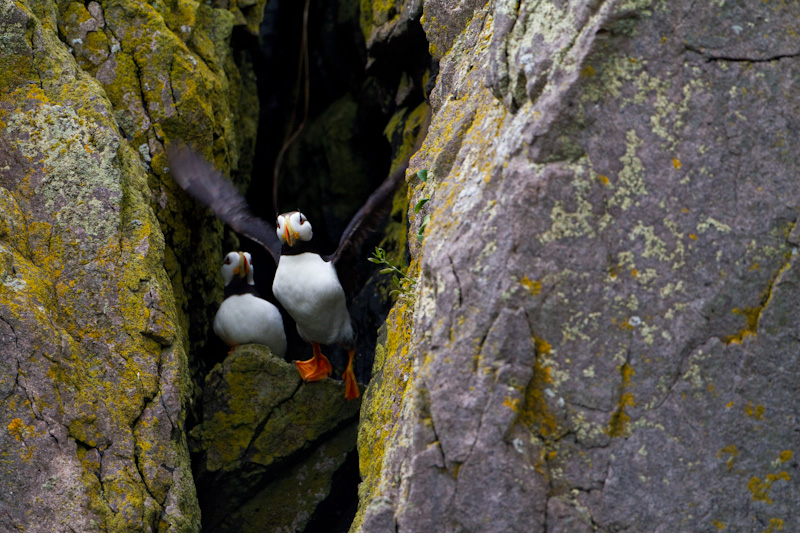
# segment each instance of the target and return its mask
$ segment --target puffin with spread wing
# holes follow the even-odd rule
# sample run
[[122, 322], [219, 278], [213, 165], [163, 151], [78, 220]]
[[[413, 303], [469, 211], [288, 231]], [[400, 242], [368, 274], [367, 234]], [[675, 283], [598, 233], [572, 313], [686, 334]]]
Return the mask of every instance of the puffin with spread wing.
[[171, 147], [168, 151], [171, 171], [177, 183], [194, 198], [212, 209], [215, 215], [237, 232], [260, 244], [270, 253], [277, 265], [272, 288], [276, 298], [296, 322], [297, 330], [302, 339], [312, 344], [313, 357], [305, 361], [294, 361], [304, 381], [315, 381], [328, 377], [332, 371], [331, 364], [321, 351], [320, 344], [339, 345], [348, 350], [348, 364], [343, 375], [346, 399], [354, 399], [360, 395], [353, 371], [353, 360], [355, 353], [355, 330], [347, 306], [337, 267], [341, 260], [352, 252], [365, 235], [385, 214], [392, 195], [405, 174], [405, 165], [394, 171], [372, 194], [349, 222], [334, 253], [323, 256], [314, 248], [311, 224], [300, 211], [292, 211], [278, 216], [276, 228], [252, 214], [245, 200], [232, 183], [227, 180], [207, 161], [188, 147]]

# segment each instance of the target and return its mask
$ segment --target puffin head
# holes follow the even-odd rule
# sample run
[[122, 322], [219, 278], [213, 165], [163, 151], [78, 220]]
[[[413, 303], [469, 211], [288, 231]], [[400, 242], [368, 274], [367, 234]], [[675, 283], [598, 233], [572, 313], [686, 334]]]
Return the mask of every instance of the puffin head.
[[224, 282], [226, 286], [237, 276], [243, 278], [247, 277], [249, 283], [252, 278], [252, 270], [250, 266], [250, 254], [246, 252], [229, 252], [225, 258], [221, 269]]
[[313, 235], [311, 224], [301, 212], [297, 211], [292, 211], [278, 216], [277, 223], [277, 235], [281, 242], [292, 246], [298, 241], [310, 241]]

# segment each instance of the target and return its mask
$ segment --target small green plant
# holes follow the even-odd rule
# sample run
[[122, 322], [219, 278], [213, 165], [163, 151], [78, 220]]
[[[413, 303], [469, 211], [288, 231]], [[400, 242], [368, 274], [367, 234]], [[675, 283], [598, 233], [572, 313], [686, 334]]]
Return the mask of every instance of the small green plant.
[[376, 247], [371, 257], [367, 258], [370, 262], [385, 266], [380, 271], [381, 274], [393, 274], [392, 283], [395, 288], [388, 294], [393, 297], [397, 296], [410, 298], [417, 282], [415, 279], [407, 275], [399, 268], [387, 259], [385, 250], [379, 247]]

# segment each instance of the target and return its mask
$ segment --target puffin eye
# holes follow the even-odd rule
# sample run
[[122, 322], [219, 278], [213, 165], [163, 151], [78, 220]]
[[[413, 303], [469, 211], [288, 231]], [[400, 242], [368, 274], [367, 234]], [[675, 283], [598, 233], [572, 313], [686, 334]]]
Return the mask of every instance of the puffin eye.
[[228, 257], [226, 257], [224, 261], [224, 264], [230, 264], [231, 262], [230, 258]]
[[300, 213], [299, 215], [299, 219], [301, 226], [305, 221], [306, 223], [306, 219], [302, 213]]

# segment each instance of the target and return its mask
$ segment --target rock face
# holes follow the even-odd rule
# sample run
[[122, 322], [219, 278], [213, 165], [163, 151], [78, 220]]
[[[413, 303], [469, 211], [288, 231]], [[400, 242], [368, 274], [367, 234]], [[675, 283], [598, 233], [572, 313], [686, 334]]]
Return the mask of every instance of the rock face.
[[253, 124], [237, 117], [250, 99], [237, 97], [245, 85], [228, 43], [234, 24], [260, 19], [263, 2], [220, 9], [189, 1], [169, 7], [122, 0], [106, 3], [33, 1], [0, 3], [0, 352], [0, 479], [0, 531], [199, 531], [200, 517], [183, 426], [192, 391], [187, 359], [189, 287], [208, 300], [203, 280], [218, 294], [221, 224], [198, 224], [193, 235], [189, 229], [199, 219], [167, 176], [162, 144], [177, 137], [199, 143], [218, 160], [236, 169], [239, 156], [252, 142]]
[[267, 348], [257, 345], [244, 345], [237, 348], [208, 374], [204, 388], [203, 423], [191, 432], [196, 441], [195, 450], [199, 453], [197, 483], [209, 502], [202, 502], [204, 529], [212, 531], [253, 532], [269, 530], [302, 530], [320, 502], [328, 493], [332, 473], [343, 463], [355, 440], [355, 425], [360, 402], [344, 400], [343, 382], [328, 380], [307, 384], [302, 382], [294, 365], [273, 356]]
[[[797, 164], [792, 150], [800, 141], [800, 122], [794, 101], [800, 46], [787, 24], [800, 14], [795, 4], [635, 2], [428, 2], [424, 3], [423, 25], [440, 63], [429, 133], [409, 172], [411, 204], [430, 198], [418, 214], [411, 210], [410, 243], [416, 290], [400, 300], [390, 315], [362, 412], [359, 447], [362, 477], [360, 510], [351, 531], [453, 531], [780, 531], [800, 525], [799, 448], [800, 319], [794, 303], [800, 295]], [[427, 183], [412, 174], [427, 168]]]

